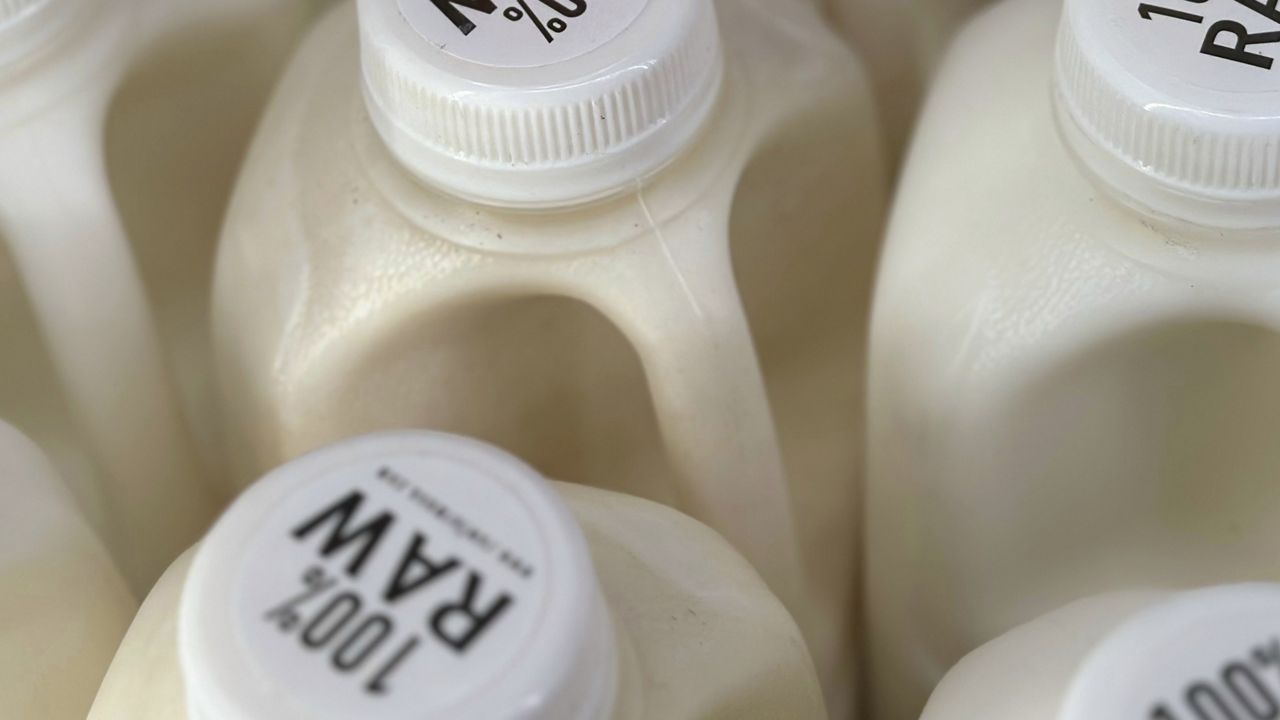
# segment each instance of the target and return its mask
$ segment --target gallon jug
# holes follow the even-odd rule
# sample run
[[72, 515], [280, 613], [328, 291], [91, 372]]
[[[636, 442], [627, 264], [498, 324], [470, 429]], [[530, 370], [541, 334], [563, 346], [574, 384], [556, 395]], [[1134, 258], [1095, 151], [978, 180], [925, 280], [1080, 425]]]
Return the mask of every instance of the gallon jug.
[[0, 506], [0, 614], [0, 695], [4, 717], [49, 720], [82, 720], [93, 701], [94, 695], [137, 606], [105, 549], [74, 506], [74, 501], [39, 448], [11, 427], [0, 422], [0, 487], [4, 488], [4, 502]]
[[[216, 473], [217, 422], [214, 416], [207, 315], [213, 251], [232, 179], [267, 94], [311, 9], [305, 0], [8, 0], [0, 3], [0, 327], [5, 339], [4, 377], [23, 379], [0, 384], [0, 411], [24, 425], [54, 456], [95, 527], [102, 531], [136, 588], [144, 588], [198, 535], [213, 512], [198, 476]], [[200, 442], [193, 446], [187, 419]]]
[[946, 676], [930, 700], [921, 720], [1106, 720], [1135, 717], [1144, 720], [1196, 720], [1263, 719], [1280, 715], [1280, 585], [1249, 584], [1179, 592], [1142, 591], [1096, 597], [1080, 601], [1016, 629], [971, 653]]
[[865, 64], [875, 91], [889, 156], [896, 161], [906, 146], [914, 126], [922, 95], [928, 81], [954, 34], [967, 18], [991, 0], [819, 0], [829, 6], [828, 11], [839, 30], [844, 34]]
[[90, 720], [279, 720], [429, 718], [666, 718], [825, 718], [818, 681], [796, 625], [751, 567], [712, 531], [669, 509], [643, 500], [589, 488], [549, 484], [522, 462], [490, 446], [464, 438], [422, 431], [397, 431], [358, 438], [314, 452], [269, 474], [234, 503], [197, 549], [177, 562], [150, 595], [115, 659], [89, 716]]
[[889, 231], [872, 323], [867, 587], [877, 719], [915, 718], [942, 671], [978, 645], [1075, 598], [1110, 591], [1118, 582], [1186, 586], [1278, 577], [1276, 508], [1280, 508], [1280, 385], [1273, 372], [1280, 355], [1280, 87], [1280, 14], [1262, 4], [1227, 0], [1147, 2], [1007, 0], [974, 18], [944, 61], [905, 173]]
[[318, 23], [283, 78], [238, 181], [219, 251], [214, 303], [215, 343], [241, 482], [290, 457], [350, 435], [393, 427], [426, 427], [477, 436], [526, 458], [550, 478], [597, 485], [673, 505], [719, 531], [756, 566], [798, 617], [829, 688], [847, 695], [861, 427], [863, 333], [884, 190], [872, 101], [853, 58], [808, 2], [661, 0], [625, 3], [546, 0], [494, 9], [487, 3], [382, 0], [344, 4]]

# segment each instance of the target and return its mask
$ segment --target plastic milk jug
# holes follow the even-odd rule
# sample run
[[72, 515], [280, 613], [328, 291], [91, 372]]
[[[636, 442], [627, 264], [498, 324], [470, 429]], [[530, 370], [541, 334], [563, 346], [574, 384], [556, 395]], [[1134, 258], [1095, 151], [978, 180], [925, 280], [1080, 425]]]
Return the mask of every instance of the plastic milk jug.
[[987, 640], [1076, 598], [1109, 591], [1119, 582], [1187, 586], [1280, 577], [1274, 510], [1280, 507], [1280, 386], [1273, 373], [1280, 345], [1280, 14], [1274, 3], [1231, 0], [1145, 2], [1008, 0], [974, 18], [944, 61], [909, 162], [889, 230], [872, 323], [867, 582], [876, 718], [916, 718], [929, 690], [949, 665]]
[[[146, 587], [203, 529], [213, 513], [199, 476], [212, 471], [216, 445], [207, 315], [213, 251], [231, 182], [267, 94], [310, 9], [300, 0], [7, 0], [0, 3], [0, 328], [5, 340], [4, 377], [23, 379], [0, 384], [0, 410], [29, 430], [53, 454], [93, 524], [103, 532], [136, 587]], [[188, 418], [202, 442], [193, 447]]]
[[1015, 629], [968, 655], [946, 676], [930, 700], [921, 720], [1093, 720], [1130, 717], [1145, 720], [1253, 719], [1280, 716], [1280, 587], [1271, 583], [1215, 587], [1179, 593], [1148, 591], [1095, 597], [1075, 603]]
[[422, 430], [365, 436], [317, 451], [272, 472], [239, 498], [196, 549], [176, 563], [151, 594], [125, 640], [89, 715], [91, 720], [259, 720], [474, 718], [671, 718], [825, 718], [820, 687], [797, 626], [753, 569], [712, 531], [682, 515], [649, 501], [579, 486], [553, 485], [501, 450], [467, 439]]
[[757, 567], [798, 618], [833, 697], [850, 693], [851, 603], [861, 447], [862, 350], [883, 188], [872, 100], [853, 58], [810, 3], [684, 0], [540, 0], [524, 3], [379, 0], [342, 5], [318, 24], [282, 80], [240, 177], [220, 246], [214, 298], [215, 340], [241, 482], [299, 453], [360, 432], [397, 427], [427, 427], [481, 437], [527, 459], [548, 477], [593, 484], [673, 505], [719, 531]]
[[136, 610], [136, 603], [107, 553], [75, 507], [73, 499], [47, 459], [36, 446], [10, 426], [0, 423], [0, 487], [4, 487], [4, 501], [0, 506], [0, 611], [5, 619], [0, 624], [0, 690], [4, 717], [49, 720], [82, 720], [88, 710], [109, 663]]

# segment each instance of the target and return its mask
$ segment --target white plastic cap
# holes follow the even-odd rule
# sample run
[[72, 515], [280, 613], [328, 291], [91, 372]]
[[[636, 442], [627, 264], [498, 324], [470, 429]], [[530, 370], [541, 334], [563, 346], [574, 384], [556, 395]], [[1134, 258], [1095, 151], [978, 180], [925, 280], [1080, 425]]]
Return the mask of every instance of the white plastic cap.
[[373, 123], [393, 155], [413, 174], [443, 191], [481, 203], [511, 207], [553, 207], [585, 202], [617, 193], [665, 166], [696, 137], [713, 105], [723, 76], [723, 61], [714, 8], [707, 0], [358, 0], [366, 104]]
[[246, 492], [217, 523], [198, 551], [183, 592], [178, 622], [179, 652], [191, 718], [203, 720], [420, 720], [434, 718], [595, 720], [610, 717], [617, 685], [617, 644], [583, 536], [553, 489], [527, 465], [486, 444], [436, 432], [399, 432], [357, 438], [314, 453], [275, 470]]
[[1179, 594], [1168, 602], [1143, 612], [1110, 634], [1086, 659], [1067, 692], [1059, 720], [1218, 718], [1259, 718], [1280, 716], [1280, 584], [1251, 584], [1218, 587]]
[[1106, 0], [1066, 0], [1056, 54], [1056, 104], [1064, 137], [1088, 169], [1127, 202], [1143, 210], [1203, 226], [1226, 229], [1280, 228], [1280, 33], [1280, 8], [1267, 0], [1169, 0], [1147, 3]]

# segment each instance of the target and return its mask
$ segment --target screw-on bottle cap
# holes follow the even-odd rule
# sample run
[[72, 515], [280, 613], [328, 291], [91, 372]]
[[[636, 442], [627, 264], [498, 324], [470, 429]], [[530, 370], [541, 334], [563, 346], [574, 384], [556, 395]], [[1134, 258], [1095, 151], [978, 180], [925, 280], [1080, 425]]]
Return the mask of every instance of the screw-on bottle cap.
[[179, 616], [179, 651], [191, 718], [203, 720], [421, 720], [433, 718], [500, 718], [593, 720], [610, 716], [617, 683], [617, 651], [610, 621], [581, 532], [553, 489], [528, 466], [491, 446], [454, 436], [413, 431], [374, 435], [337, 444], [280, 467], [246, 492], [217, 523], [198, 551], [183, 592]]
[[1259, 718], [1280, 716], [1280, 584], [1254, 584], [1217, 587], [1184, 593], [1133, 618], [1111, 634], [1087, 658], [1070, 686], [1058, 720], [1096, 720], [1108, 718], [1135, 718], [1159, 720], [1186, 718]]
[[1066, 0], [1056, 57], [1056, 99], [1062, 133], [1088, 169], [1133, 206], [1182, 221], [1221, 229], [1256, 229], [1280, 227], [1280, 8], [1266, 0], [1168, 0], [1145, 3], [1110, 0]]
[[374, 124], [393, 155], [411, 172], [441, 190], [478, 202], [509, 207], [549, 207], [584, 202], [617, 193], [668, 164], [696, 136], [715, 101], [724, 70], [715, 12], [710, 0], [358, 0], [366, 106]]

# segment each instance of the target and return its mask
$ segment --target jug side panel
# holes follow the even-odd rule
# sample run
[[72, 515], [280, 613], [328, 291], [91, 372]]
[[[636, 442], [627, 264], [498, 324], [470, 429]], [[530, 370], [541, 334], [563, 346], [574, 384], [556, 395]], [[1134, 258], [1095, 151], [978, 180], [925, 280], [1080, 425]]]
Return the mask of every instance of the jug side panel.
[[[938, 582], [930, 573], [954, 561], [951, 542], [922, 509], [946, 483], [962, 487], [981, 479], [959, 479], [943, 440], [961, 434], [977, 443], [993, 431], [987, 425], [965, 429], [965, 402], [986, 403], [980, 391], [955, 386], [977, 384], [975, 368], [1014, 367], [1021, 355], [1042, 347], [1079, 306], [1106, 307], [1106, 300], [1141, 293], [1150, 280], [1122, 257], [1080, 233], [1070, 219], [1083, 205], [1086, 215], [1097, 199], [1090, 185], [1076, 173], [1053, 130], [1047, 85], [1058, 8], [1038, 2], [1005, 2], [975, 19], [960, 36], [943, 62], [905, 169], [883, 254], [872, 319], [870, 363], [866, 583], [874, 716], [892, 720], [917, 718], [930, 689], [952, 663], [974, 646], [921, 604]], [[1074, 198], [1070, 214], [1062, 209], [1064, 195]], [[935, 606], [953, 600], [946, 592], [934, 599]]]
[[946, 449], [955, 473], [992, 479], [1001, 501], [964, 516], [964, 504], [941, 487], [924, 514], [962, 540], [952, 543], [953, 559], [960, 567], [948, 613], [961, 638], [977, 643], [1072, 599], [1130, 583], [1180, 586], [1276, 578], [1274, 507], [1280, 506], [1280, 455], [1276, 454], [1273, 428], [1280, 422], [1280, 387], [1271, 371], [1280, 360], [1280, 339], [1275, 329], [1240, 322], [1188, 319], [1155, 320], [1065, 353], [1015, 389], [976, 423], [1001, 430], [984, 439], [957, 435], [955, 447]]

